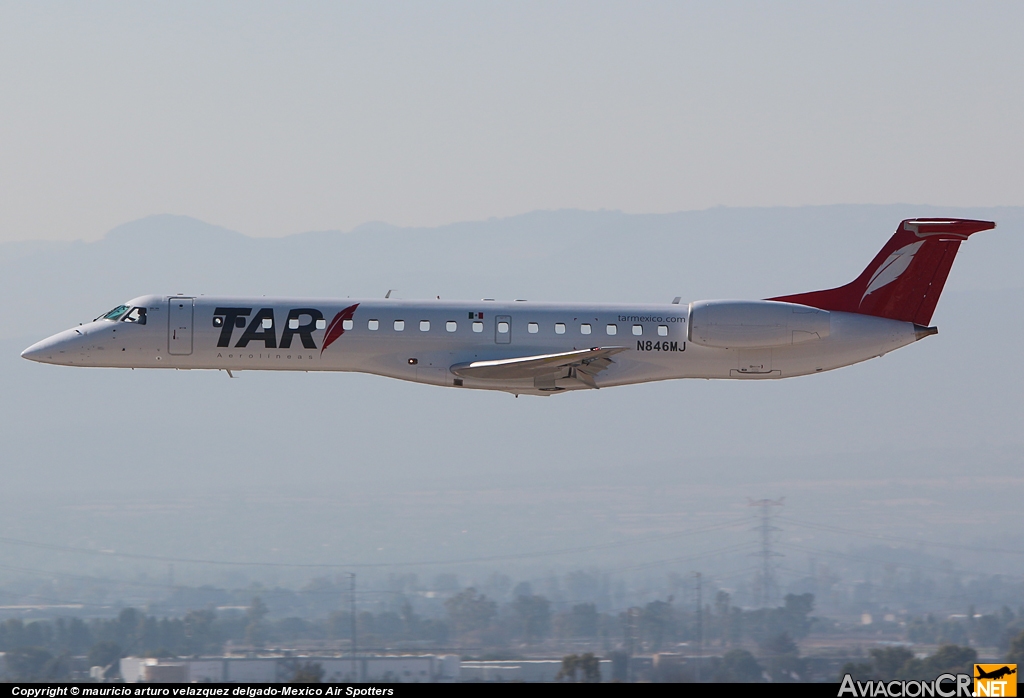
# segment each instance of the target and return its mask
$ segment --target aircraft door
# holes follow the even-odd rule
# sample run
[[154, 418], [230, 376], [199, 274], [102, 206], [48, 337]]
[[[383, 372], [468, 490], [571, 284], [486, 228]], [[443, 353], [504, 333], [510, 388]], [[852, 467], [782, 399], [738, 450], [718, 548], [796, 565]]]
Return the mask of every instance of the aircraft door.
[[511, 317], [506, 315], [500, 315], [495, 317], [495, 342], [498, 344], [507, 344], [511, 343]]
[[190, 355], [193, 350], [193, 314], [194, 298], [170, 298], [169, 303], [168, 326], [168, 353], [172, 355]]

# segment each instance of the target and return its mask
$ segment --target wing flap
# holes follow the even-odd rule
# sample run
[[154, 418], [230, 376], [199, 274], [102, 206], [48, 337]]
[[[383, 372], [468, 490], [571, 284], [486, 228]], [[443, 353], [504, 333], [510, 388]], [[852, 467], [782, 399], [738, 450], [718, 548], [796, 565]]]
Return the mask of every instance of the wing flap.
[[[579, 379], [591, 387], [597, 387], [593, 376], [607, 368], [612, 362], [610, 357], [627, 349], [627, 347], [596, 347], [588, 349], [549, 354], [455, 364], [449, 370], [458, 377], [491, 380], [512, 380], [537, 378], [557, 373], [564, 369], [573, 369]], [[578, 374], [586, 374], [579, 378]]]

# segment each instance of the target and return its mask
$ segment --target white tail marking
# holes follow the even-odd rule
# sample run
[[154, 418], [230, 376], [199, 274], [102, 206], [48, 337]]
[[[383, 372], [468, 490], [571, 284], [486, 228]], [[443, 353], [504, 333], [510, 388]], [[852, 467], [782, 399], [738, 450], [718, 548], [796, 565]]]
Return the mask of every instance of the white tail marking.
[[874, 291], [887, 285], [898, 279], [909, 267], [919, 249], [924, 245], [925, 241], [921, 241], [910, 244], [892, 253], [878, 269], [873, 273], [866, 290], [862, 296], [861, 301]]

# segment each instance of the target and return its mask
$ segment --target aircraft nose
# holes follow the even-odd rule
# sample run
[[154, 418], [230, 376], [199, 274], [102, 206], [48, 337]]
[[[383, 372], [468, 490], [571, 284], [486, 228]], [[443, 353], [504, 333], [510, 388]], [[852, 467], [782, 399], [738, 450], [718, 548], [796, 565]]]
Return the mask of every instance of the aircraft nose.
[[48, 350], [52, 343], [47, 340], [43, 340], [32, 345], [21, 352], [21, 357], [30, 360], [40, 362], [44, 362], [44, 358], [47, 354]]
[[62, 363], [62, 355], [73, 343], [73, 337], [82, 336], [79, 332], [69, 337], [73, 330], [68, 330], [35, 343], [21, 352], [21, 357], [30, 360], [42, 363]]

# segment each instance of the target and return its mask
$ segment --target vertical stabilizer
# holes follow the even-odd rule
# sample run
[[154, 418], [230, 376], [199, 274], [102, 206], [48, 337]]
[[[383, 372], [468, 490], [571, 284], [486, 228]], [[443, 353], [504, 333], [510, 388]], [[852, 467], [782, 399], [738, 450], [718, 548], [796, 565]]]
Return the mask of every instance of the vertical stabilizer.
[[929, 324], [945, 282], [961, 242], [977, 232], [994, 228], [995, 222], [961, 219], [920, 218], [902, 221], [895, 233], [870, 264], [855, 281], [838, 288], [773, 298], [769, 300], [801, 304], [825, 310], [857, 313], [915, 323], [924, 326]]

